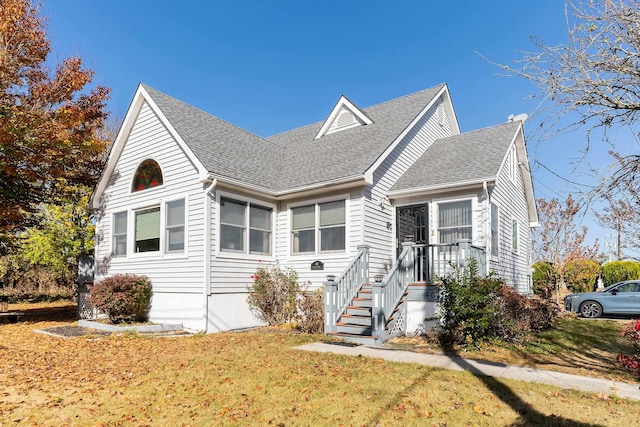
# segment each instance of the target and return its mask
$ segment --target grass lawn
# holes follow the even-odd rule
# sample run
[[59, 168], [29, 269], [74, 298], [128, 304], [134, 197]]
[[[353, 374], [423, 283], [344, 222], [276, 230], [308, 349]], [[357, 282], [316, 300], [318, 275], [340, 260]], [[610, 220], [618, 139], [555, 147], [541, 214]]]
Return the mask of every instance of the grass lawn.
[[[640, 423], [640, 402], [509, 380], [479, 377], [468, 373], [442, 370], [411, 364], [401, 364], [366, 358], [311, 353], [294, 349], [296, 345], [318, 340], [324, 337], [265, 330], [239, 333], [224, 333], [176, 338], [156, 338], [128, 333], [103, 337], [84, 337], [64, 339], [33, 333], [33, 329], [63, 325], [73, 321], [74, 307], [57, 304], [10, 307], [29, 313], [21, 323], [0, 325], [0, 425], [119, 425], [200, 426], [223, 425], [352, 425], [501, 426], [505, 425], [628, 426]], [[552, 355], [551, 345], [567, 349], [567, 354], [585, 349], [589, 344], [564, 342], [562, 338], [550, 334], [537, 346]], [[45, 314], [53, 306], [56, 317], [51, 318]]]
[[[632, 320], [602, 319], [585, 319], [567, 315], [556, 320], [554, 329], [539, 333], [520, 345], [485, 345], [478, 349], [470, 348], [455, 349], [455, 353], [463, 357], [531, 367], [587, 376], [636, 383], [637, 379], [632, 372], [622, 369], [615, 359], [620, 353], [633, 354], [633, 346], [619, 334], [621, 328]], [[391, 340], [386, 346], [422, 352], [441, 352], [440, 345], [420, 337], [404, 337]]]

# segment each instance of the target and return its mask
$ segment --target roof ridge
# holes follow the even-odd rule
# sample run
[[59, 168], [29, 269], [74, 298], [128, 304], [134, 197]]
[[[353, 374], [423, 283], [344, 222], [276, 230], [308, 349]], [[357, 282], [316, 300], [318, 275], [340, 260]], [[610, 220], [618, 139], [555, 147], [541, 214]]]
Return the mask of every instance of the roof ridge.
[[324, 120], [319, 120], [321, 121], [314, 122], [310, 124], [298, 126], [298, 127], [287, 130], [282, 131], [275, 134], [273, 134], [267, 137], [264, 138], [268, 139], [273, 138], [287, 133], [314, 126], [324, 122]]
[[[219, 117], [201, 109], [186, 102], [167, 94], [144, 83], [139, 84], [144, 87], [149, 93], [149, 89], [161, 95], [169, 98], [174, 101], [182, 104], [190, 108], [228, 125], [233, 127], [245, 133], [249, 134], [262, 140], [274, 146], [279, 147], [278, 144], [252, 132], [248, 130]], [[153, 93], [149, 95], [153, 97]]]
[[485, 131], [494, 128], [496, 128], [509, 125], [518, 125], [518, 121], [508, 121], [506, 122], [505, 122], [493, 125], [489, 125], [482, 128], [472, 130], [468, 131], [462, 132], [458, 135], [453, 135], [443, 138], [439, 138], [441, 139], [445, 139], [452, 138], [457, 136], [470, 134]]
[[[409, 97], [425, 92], [430, 91], [436, 88], [440, 88], [446, 85], [446, 83], [441, 83], [436, 85], [408, 94], [403, 95], [365, 107], [361, 107], [345, 95], [343, 94], [340, 96], [344, 97], [352, 104], [364, 114], [369, 117], [370, 112], [366, 111], [369, 109], [393, 102]], [[325, 122], [326, 118], [309, 124], [303, 125], [287, 130], [282, 131], [271, 135], [265, 138], [274, 138], [279, 136], [285, 134], [314, 126], [319, 125]]]
[[384, 101], [379, 102], [375, 104], [365, 107], [365, 110], [392, 102], [393, 102], [422, 93], [424, 92], [433, 90], [433, 89], [442, 87], [446, 85], [446, 83], [441, 83], [418, 91], [403, 95]]

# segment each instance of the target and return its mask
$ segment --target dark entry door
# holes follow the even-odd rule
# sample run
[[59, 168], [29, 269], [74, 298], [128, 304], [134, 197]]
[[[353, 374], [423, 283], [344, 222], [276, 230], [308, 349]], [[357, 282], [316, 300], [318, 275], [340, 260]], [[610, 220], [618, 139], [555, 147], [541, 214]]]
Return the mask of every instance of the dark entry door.
[[423, 243], [428, 244], [428, 213], [426, 203], [420, 205], [406, 206], [397, 208], [396, 216], [397, 220], [397, 256], [401, 253], [402, 248], [401, 243], [407, 241], [412, 241], [416, 243]]
[[[396, 216], [397, 224], [396, 228], [397, 232], [397, 258], [402, 253], [402, 242], [411, 241], [420, 244], [429, 244], [428, 215], [427, 204], [398, 207], [396, 211]], [[429, 277], [428, 252], [427, 247], [417, 249], [416, 255], [415, 276], [415, 281], [424, 281]]]

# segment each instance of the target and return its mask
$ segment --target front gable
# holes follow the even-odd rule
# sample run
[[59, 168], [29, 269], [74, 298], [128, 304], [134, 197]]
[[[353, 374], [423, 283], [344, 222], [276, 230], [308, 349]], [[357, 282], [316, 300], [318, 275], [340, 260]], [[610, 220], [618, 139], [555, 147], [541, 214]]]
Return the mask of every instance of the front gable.
[[104, 192], [111, 181], [131, 133], [138, 120], [141, 111], [146, 107], [150, 108], [154, 114], [171, 135], [172, 137], [189, 159], [192, 164], [196, 167], [199, 179], [204, 182], [208, 177], [208, 173], [206, 169], [194, 154], [187, 144], [180, 136], [155, 103], [144, 86], [140, 84], [137, 89], [132, 102], [128, 110], [122, 125], [111, 148], [107, 163], [90, 201], [90, 207], [94, 209], [99, 209], [101, 205], [101, 199]]

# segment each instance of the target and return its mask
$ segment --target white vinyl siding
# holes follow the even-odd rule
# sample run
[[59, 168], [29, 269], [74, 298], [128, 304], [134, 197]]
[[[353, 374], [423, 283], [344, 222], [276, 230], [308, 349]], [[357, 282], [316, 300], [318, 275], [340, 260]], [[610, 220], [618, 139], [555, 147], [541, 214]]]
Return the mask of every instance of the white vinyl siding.
[[[103, 195], [104, 214], [98, 214], [96, 228], [96, 280], [121, 273], [141, 274], [149, 277], [153, 285], [154, 303], [164, 298], [164, 293], [194, 293], [202, 295], [204, 287], [204, 192], [197, 170], [186, 154], [149, 106], [145, 103], [136, 117], [117, 164]], [[160, 206], [160, 251], [135, 253], [135, 212], [143, 210]], [[150, 158], [157, 162], [162, 170], [164, 183], [162, 187], [155, 187], [132, 193], [131, 189], [134, 173], [142, 161]], [[128, 212], [127, 256], [112, 256], [112, 247], [115, 239], [112, 233], [114, 213]], [[177, 200], [184, 200], [183, 227], [183, 250], [165, 250], [169, 244], [168, 234], [174, 244], [180, 227], [173, 219], [169, 220], [165, 206]], [[202, 313], [187, 312], [176, 298], [176, 303], [170, 309], [158, 312], [152, 306], [151, 319], [160, 321], [172, 316], [178, 316], [197, 329], [197, 322], [203, 322]], [[189, 299], [189, 308], [194, 301], [185, 296], [185, 301]], [[165, 231], [166, 224], [173, 231]]]
[[395, 208], [387, 198], [387, 192], [395, 183], [427, 149], [435, 140], [452, 136], [451, 123], [447, 114], [442, 114], [446, 109], [438, 108], [443, 102], [442, 96], [430, 107], [410, 131], [403, 138], [393, 151], [382, 163], [374, 173], [373, 184], [369, 191], [365, 189], [365, 194], [369, 193], [364, 203], [364, 210], [362, 220], [364, 237], [363, 242], [370, 246], [370, 257], [369, 261], [371, 274], [385, 273], [396, 259]]
[[[527, 202], [525, 198], [523, 180], [518, 168], [513, 169], [513, 165], [517, 165], [517, 161], [511, 157], [515, 150], [510, 150], [510, 153], [499, 173], [497, 182], [491, 194], [491, 201], [499, 204], [499, 256], [490, 260], [490, 270], [495, 272], [506, 280], [508, 284], [514, 287], [519, 293], [529, 293], [530, 260], [528, 256], [530, 249], [530, 233]], [[514, 221], [516, 222], [517, 232], [517, 250], [513, 250], [514, 238]], [[516, 179], [512, 181], [512, 175], [516, 171]]]

